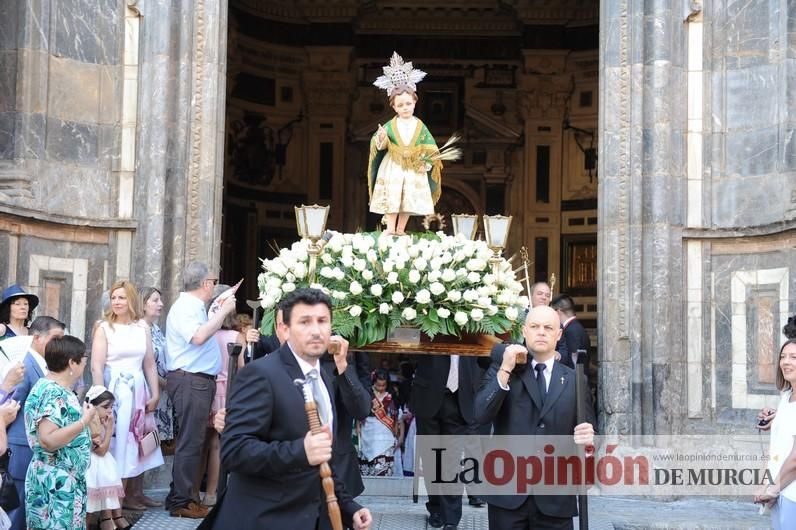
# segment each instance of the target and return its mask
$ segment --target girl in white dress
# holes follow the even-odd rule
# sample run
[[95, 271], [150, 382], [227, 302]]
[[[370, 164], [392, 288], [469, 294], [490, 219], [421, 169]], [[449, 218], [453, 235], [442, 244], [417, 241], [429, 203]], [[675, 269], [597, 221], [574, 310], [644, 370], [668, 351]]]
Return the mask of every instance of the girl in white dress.
[[114, 458], [109, 449], [114, 430], [114, 421], [112, 410], [115, 398], [104, 386], [96, 385], [90, 388], [86, 395], [86, 400], [96, 407], [97, 412], [90, 426], [92, 435], [92, 449], [89, 466], [86, 476], [87, 494], [88, 492], [87, 513], [98, 514], [100, 530], [109, 530], [117, 528], [126, 528], [130, 526], [122, 514], [120, 500], [124, 495], [124, 490]]
[[160, 448], [146, 456], [140, 456], [134, 421], [140, 421], [144, 414], [155, 412], [159, 399], [158, 378], [149, 327], [138, 319], [137, 289], [130, 281], [116, 281], [110, 289], [111, 307], [96, 330], [92, 347], [92, 378], [95, 385], [105, 385], [116, 398], [114, 409], [116, 418], [115, 435], [111, 443], [110, 450], [116, 461], [120, 477], [124, 480], [126, 496], [124, 508], [140, 510], [163, 504], [143, 495], [143, 472], [164, 464]]

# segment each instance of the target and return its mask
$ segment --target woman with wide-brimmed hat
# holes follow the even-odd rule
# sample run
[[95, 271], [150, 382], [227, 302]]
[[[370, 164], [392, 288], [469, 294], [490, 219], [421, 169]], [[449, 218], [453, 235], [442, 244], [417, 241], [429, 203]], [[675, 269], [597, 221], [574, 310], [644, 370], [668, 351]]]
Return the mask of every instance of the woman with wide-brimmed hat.
[[28, 335], [28, 328], [30, 324], [32, 313], [39, 303], [38, 296], [25, 292], [20, 286], [15, 284], [10, 286], [3, 291], [0, 303], [0, 340], [11, 337], [22, 335]]

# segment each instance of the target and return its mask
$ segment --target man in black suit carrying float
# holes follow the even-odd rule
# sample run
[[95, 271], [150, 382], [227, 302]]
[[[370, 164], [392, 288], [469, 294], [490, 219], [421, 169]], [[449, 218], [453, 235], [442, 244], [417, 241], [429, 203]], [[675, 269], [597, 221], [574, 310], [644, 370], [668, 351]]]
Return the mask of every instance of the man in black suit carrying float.
[[[534, 358], [526, 365], [516, 365], [517, 354], [527, 350], [523, 345], [497, 345], [492, 352], [492, 363], [484, 378], [475, 400], [476, 421], [483, 423], [494, 421], [494, 435], [574, 435], [574, 443], [592, 445], [594, 436], [594, 416], [587, 391], [581, 393], [589, 403], [585, 408], [587, 421], [577, 424], [577, 399], [575, 370], [555, 360], [557, 340], [562, 336], [557, 312], [546, 306], [536, 306], [529, 311], [523, 329], [525, 342]], [[543, 528], [570, 529], [574, 526], [572, 519], [578, 513], [575, 495], [536, 495], [503, 495], [487, 497], [490, 530]]]
[[[287, 330], [287, 340], [277, 351], [246, 366], [238, 373], [232, 388], [221, 444], [222, 466], [230, 472], [227, 488], [215, 508], [200, 528], [248, 530], [267, 528], [331, 529], [324, 493], [320, 481], [319, 466], [332, 458], [332, 430], [337, 418], [334, 402], [336, 383], [326, 370], [321, 370], [319, 358], [328, 350], [331, 333], [331, 299], [320, 291], [312, 289], [299, 289], [287, 295], [280, 304]], [[335, 474], [333, 465], [335, 492], [344, 524], [358, 530], [368, 530], [372, 523], [371, 513], [353, 500]], [[306, 380], [313, 369], [322, 381], [314, 393], [317, 406], [326, 424], [320, 435], [309, 432], [304, 399], [294, 384], [295, 379]]]

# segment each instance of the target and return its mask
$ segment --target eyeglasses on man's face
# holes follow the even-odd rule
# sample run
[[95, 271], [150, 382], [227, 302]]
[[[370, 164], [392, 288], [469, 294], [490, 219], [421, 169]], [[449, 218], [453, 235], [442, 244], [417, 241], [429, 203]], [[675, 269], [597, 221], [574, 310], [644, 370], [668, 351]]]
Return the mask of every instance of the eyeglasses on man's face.
[[217, 278], [208, 278], [203, 281], [208, 282], [212, 282], [212, 283], [214, 286], [218, 284], [219, 283], [219, 279]]

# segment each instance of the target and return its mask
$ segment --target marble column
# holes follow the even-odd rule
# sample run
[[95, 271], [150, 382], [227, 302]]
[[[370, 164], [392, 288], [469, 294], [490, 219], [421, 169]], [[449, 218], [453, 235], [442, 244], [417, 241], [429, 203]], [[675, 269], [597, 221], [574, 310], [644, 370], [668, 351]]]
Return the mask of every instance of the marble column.
[[599, 187], [598, 279], [601, 407], [602, 431], [636, 434], [663, 434], [680, 431], [685, 413], [682, 383], [685, 372], [683, 297], [683, 220], [684, 138], [686, 99], [685, 90], [683, 16], [669, 4], [651, 1], [611, 0], [600, 4]]
[[200, 260], [217, 267], [220, 253], [226, 70], [226, 37], [228, 8], [226, 0], [184, 0], [176, 3], [168, 0], [143, 0], [136, 3], [143, 16], [140, 37], [139, 134], [136, 179], [137, 215], [141, 229], [137, 235], [136, 248], [140, 249], [136, 261], [138, 275], [143, 283], [161, 285], [168, 300], [173, 300], [182, 288], [181, 272], [187, 261]]

